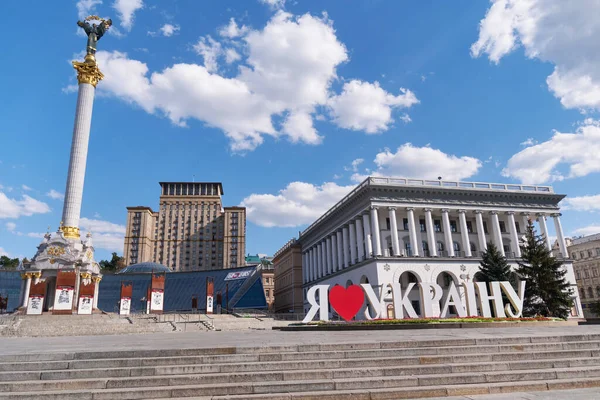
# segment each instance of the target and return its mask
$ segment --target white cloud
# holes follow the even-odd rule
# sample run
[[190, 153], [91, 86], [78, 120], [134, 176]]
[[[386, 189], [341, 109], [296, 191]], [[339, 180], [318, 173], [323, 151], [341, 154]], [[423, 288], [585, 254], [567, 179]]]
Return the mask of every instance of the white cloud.
[[594, 234], [600, 233], [600, 225], [590, 225], [588, 226], [576, 229], [572, 232], [577, 235], [582, 235], [586, 236]]
[[30, 187], [24, 184], [23, 183], [22, 188], [25, 191], [31, 191], [34, 190]]
[[181, 28], [177, 25], [168, 24], [168, 23], [163, 25], [160, 29], [161, 33], [162, 31], [163, 36], [169, 37], [173, 35], [180, 30], [180, 29]]
[[14, 232], [16, 229], [16, 224], [12, 222], [9, 222], [5, 224], [6, 228], [9, 232]]
[[565, 210], [588, 211], [586, 212], [600, 211], [600, 194], [596, 195], [591, 195], [575, 197], [569, 197], [564, 199], [561, 203], [561, 209]]
[[355, 173], [352, 177], [352, 181], [359, 182], [365, 179], [368, 175], [373, 176], [400, 177], [423, 179], [430, 179], [434, 180], [441, 176], [445, 180], [461, 180], [469, 178], [477, 173], [482, 164], [480, 160], [476, 158], [465, 156], [460, 157], [447, 154], [439, 150], [427, 146], [423, 147], [414, 147], [411, 143], [406, 143], [398, 148], [395, 153], [387, 149], [377, 154], [374, 161], [378, 169], [368, 174], [363, 174]]
[[91, 232], [94, 245], [95, 248], [99, 248], [111, 251], [122, 252], [124, 243], [125, 226], [102, 220], [95, 219], [81, 218], [80, 221], [80, 226], [84, 234]]
[[528, 147], [537, 144], [538, 142], [533, 139], [533, 138], [529, 138], [519, 144], [522, 146]]
[[241, 56], [235, 49], [231, 48], [227, 48], [225, 51], [225, 59], [227, 64], [231, 64], [232, 63], [240, 60]]
[[394, 122], [392, 115], [392, 108], [407, 108], [419, 102], [415, 95], [409, 90], [401, 88], [399, 96], [394, 96], [380, 87], [378, 82], [371, 83], [353, 80], [344, 84], [342, 93], [331, 98], [328, 103], [335, 123], [343, 128], [354, 130], [363, 130], [369, 134], [379, 133], [388, 129], [390, 124]]
[[227, 38], [231, 39], [243, 36], [250, 30], [246, 25], [238, 26], [234, 18], [230, 18], [229, 24], [222, 27], [219, 31], [219, 35]]
[[143, 7], [143, 0], [115, 0], [113, 6], [113, 7], [117, 12], [121, 21], [121, 25], [127, 30], [131, 30], [133, 23], [134, 16], [135, 12]]
[[593, 0], [568, 1], [560, 0], [493, 0], [493, 3], [480, 25], [479, 38], [471, 47], [471, 54], [476, 57], [486, 54], [492, 62], [497, 63], [505, 56], [520, 46], [524, 48], [527, 57], [549, 62], [554, 65], [554, 70], [547, 80], [548, 87], [566, 108], [600, 109], [600, 43], [597, 39], [600, 35], [600, 22], [596, 16], [600, 13], [600, 2]]
[[42, 239], [45, 235], [45, 233], [30, 232], [26, 234], [27, 237], [38, 238]]
[[121, 225], [102, 220], [84, 218], [80, 218], [80, 226], [82, 230], [89, 231], [93, 233], [117, 233], [124, 234], [126, 229], [124, 225]]
[[355, 186], [340, 186], [335, 183], [329, 182], [319, 186], [302, 182], [292, 182], [277, 194], [253, 194], [243, 199], [241, 206], [246, 207], [248, 220], [260, 226], [267, 227], [292, 227], [311, 223], [319, 217], [352, 190]]
[[11, 257], [9, 253], [8, 252], [3, 249], [5, 248], [0, 247], [0, 256], [5, 256], [10, 258]]
[[64, 198], [64, 194], [57, 191], [53, 189], [52, 189], [45, 195], [53, 199], [59, 200], [63, 200]]
[[76, 7], [78, 11], [78, 15], [80, 20], [82, 20], [91, 14], [95, 13], [95, 7], [98, 5], [102, 4], [102, 0], [80, 0], [76, 3]]
[[[503, 176], [516, 178], [525, 183], [542, 183], [550, 181], [559, 181], [567, 178], [582, 177], [594, 172], [600, 172], [600, 122], [592, 119], [586, 119], [577, 129], [575, 133], [561, 133], [556, 130], [550, 140], [526, 148], [511, 157], [502, 172]], [[562, 173], [555, 168], [561, 164], [567, 164], [569, 173]]]
[[286, 0], [258, 0], [260, 1], [260, 3], [268, 5], [271, 9], [283, 9], [285, 5]]
[[217, 59], [221, 56], [223, 52], [221, 44], [213, 39], [210, 35], [206, 37], [201, 37], [198, 42], [193, 47], [197, 54], [201, 55], [204, 60], [204, 66], [208, 72], [215, 72], [218, 70], [218, 66]]
[[345, 167], [344, 168], [345, 171], [350, 171], [357, 172], [358, 170], [359, 165], [363, 163], [365, 159], [361, 158], [357, 158], [359, 159], [356, 159], [351, 162], [351, 166]]
[[0, 192], [0, 219], [7, 218], [15, 219], [24, 216], [30, 216], [34, 214], [40, 214], [47, 213], [51, 211], [50, 207], [45, 203], [37, 200], [27, 195], [23, 195], [21, 200], [12, 199], [6, 196], [4, 193]]

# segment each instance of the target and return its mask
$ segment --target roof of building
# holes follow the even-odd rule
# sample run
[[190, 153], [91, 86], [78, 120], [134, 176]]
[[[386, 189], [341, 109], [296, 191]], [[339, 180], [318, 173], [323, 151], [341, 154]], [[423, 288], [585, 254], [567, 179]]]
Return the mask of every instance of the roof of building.
[[133, 264], [128, 266], [122, 270], [117, 273], [120, 274], [124, 274], [145, 273], [163, 273], [172, 272], [170, 268], [161, 264], [153, 262], [143, 262], [141, 263]]
[[161, 187], [165, 184], [199, 184], [214, 185], [218, 185], [221, 195], [224, 195], [223, 186], [221, 182], [192, 182], [172, 181], [168, 181], [164, 182], [158, 182]]
[[577, 245], [597, 240], [600, 240], [600, 232], [596, 234], [590, 235], [578, 238], [573, 238], [572, 241], [571, 245]]

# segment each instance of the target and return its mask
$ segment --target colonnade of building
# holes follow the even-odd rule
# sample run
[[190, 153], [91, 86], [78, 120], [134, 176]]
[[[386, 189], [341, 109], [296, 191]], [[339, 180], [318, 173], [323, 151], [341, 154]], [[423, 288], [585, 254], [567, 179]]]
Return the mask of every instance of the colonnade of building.
[[[479, 257], [481, 253], [486, 250], [488, 241], [494, 243], [504, 257], [517, 258], [521, 256], [519, 234], [524, 234], [529, 220], [536, 216], [540, 232], [543, 236], [548, 249], [552, 251], [546, 220], [547, 214], [540, 213], [488, 211], [440, 208], [384, 207], [371, 206], [369, 210], [364, 211], [334, 231], [326, 234], [319, 240], [303, 250], [303, 283], [314, 281], [373, 257]], [[560, 251], [563, 257], [568, 257], [559, 214], [552, 215]], [[406, 211], [402, 230], [398, 229], [397, 209]], [[380, 229], [380, 211], [386, 212], [386, 229]], [[387, 243], [391, 242], [391, 249], [384, 248], [382, 241], [384, 235]], [[400, 240], [399, 232], [406, 233], [407, 230], [408, 240]], [[458, 224], [450, 219], [450, 213], [458, 215]], [[467, 218], [475, 215], [475, 230]], [[441, 213], [441, 223], [436, 219], [434, 224], [434, 213]], [[423, 212], [424, 220], [415, 214], [420, 210]], [[460, 234], [460, 238], [455, 239], [453, 233]], [[486, 232], [489, 226], [490, 239]], [[444, 234], [440, 239], [436, 233]], [[502, 222], [499, 215], [504, 215]], [[521, 225], [516, 219], [521, 218]], [[471, 240], [475, 234], [477, 239]]]

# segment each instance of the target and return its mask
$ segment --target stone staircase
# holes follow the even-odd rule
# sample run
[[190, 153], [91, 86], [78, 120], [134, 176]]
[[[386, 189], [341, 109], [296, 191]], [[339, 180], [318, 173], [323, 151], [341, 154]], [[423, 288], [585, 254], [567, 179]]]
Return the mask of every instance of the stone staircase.
[[258, 347], [238, 347], [116, 351], [69, 353], [35, 353], [0, 356], [0, 399], [35, 399], [54, 400], [182, 398], [191, 399], [399, 399], [569, 389], [600, 386], [600, 334], [536, 337], [517, 337], [357, 343], [353, 344], [325, 344]]

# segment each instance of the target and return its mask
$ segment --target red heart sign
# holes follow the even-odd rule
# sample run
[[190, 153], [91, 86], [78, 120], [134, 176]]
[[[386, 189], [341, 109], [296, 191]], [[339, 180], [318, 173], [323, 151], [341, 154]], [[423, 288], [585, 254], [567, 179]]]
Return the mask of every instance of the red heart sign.
[[362, 287], [358, 285], [352, 285], [347, 288], [345, 288], [339, 285], [337, 285], [329, 290], [329, 301], [331, 305], [335, 310], [344, 320], [349, 321], [357, 314], [363, 305], [364, 301], [364, 293]]

